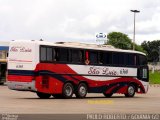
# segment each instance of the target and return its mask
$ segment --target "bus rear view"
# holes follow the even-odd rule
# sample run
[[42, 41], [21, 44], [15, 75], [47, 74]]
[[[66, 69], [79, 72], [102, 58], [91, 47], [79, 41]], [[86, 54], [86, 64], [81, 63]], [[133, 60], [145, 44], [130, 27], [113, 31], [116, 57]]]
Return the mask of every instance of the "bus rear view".
[[37, 45], [33, 42], [21, 41], [12, 41], [11, 40], [9, 49], [8, 66], [8, 81], [7, 83], [9, 88], [14, 90], [27, 91], [36, 91], [35, 85], [34, 69], [37, 61], [38, 60], [34, 57], [37, 56], [35, 52], [36, 46]]

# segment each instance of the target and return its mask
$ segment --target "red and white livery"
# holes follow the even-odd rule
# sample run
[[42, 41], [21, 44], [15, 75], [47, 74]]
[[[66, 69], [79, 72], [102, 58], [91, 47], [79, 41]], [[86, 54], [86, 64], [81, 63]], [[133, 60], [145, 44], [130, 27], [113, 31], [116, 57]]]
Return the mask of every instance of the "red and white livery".
[[36, 92], [40, 98], [48, 98], [52, 95], [56, 98], [60, 97], [67, 98], [71, 98], [74, 93], [78, 98], [84, 98], [87, 93], [103, 93], [107, 97], [111, 97], [114, 93], [118, 93], [125, 94], [126, 97], [133, 97], [137, 93], [146, 93], [148, 90], [148, 71], [147, 60], [145, 54], [137, 51], [125, 50], [117, 49], [111, 46], [103, 45], [84, 44], [80, 43], [62, 42], [54, 43], [42, 41], [26, 40], [15, 40], [10, 43], [9, 51], [8, 64], [8, 80], [7, 84], [10, 89], [14, 90], [25, 91], [29, 91]]

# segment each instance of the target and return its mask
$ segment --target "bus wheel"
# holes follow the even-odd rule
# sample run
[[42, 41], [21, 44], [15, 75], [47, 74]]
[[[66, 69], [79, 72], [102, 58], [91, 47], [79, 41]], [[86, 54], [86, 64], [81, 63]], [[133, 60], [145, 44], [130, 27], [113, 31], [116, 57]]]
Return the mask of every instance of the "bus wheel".
[[72, 97], [74, 90], [73, 85], [70, 83], [65, 83], [63, 87], [63, 89], [62, 94], [64, 98], [72, 98]]
[[127, 93], [124, 95], [127, 97], [134, 97], [135, 93], [135, 86], [131, 84], [132, 85], [129, 85], [127, 89]]
[[75, 94], [77, 98], [85, 98], [87, 94], [88, 90], [87, 89], [87, 85], [84, 83], [80, 83], [77, 89]]
[[110, 94], [104, 93], [103, 94], [104, 96], [108, 98], [109, 98], [114, 94], [112, 93], [108, 93]]
[[46, 99], [50, 98], [51, 94], [44, 93], [40, 92], [37, 92], [37, 96], [42, 99]]

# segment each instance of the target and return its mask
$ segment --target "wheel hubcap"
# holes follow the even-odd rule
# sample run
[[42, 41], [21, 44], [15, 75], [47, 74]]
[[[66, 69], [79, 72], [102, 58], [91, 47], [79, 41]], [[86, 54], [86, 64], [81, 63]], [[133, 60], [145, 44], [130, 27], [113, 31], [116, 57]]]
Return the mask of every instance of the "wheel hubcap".
[[79, 90], [80, 93], [83, 97], [86, 93], [86, 88], [83, 86], [81, 86]]
[[129, 94], [132, 95], [134, 94], [134, 88], [131, 86], [129, 86], [128, 91]]
[[72, 94], [72, 88], [69, 86], [67, 86], [65, 90], [66, 95], [69, 96]]

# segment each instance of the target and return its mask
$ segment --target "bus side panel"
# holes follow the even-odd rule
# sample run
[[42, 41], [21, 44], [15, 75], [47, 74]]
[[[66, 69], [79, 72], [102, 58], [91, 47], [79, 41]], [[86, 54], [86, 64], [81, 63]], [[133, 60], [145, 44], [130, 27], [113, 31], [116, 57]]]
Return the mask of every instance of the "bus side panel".
[[[65, 64], [55, 64], [41, 63], [37, 65], [36, 70], [39, 73], [36, 82], [36, 86], [38, 91], [48, 93], [55, 94], [62, 93], [63, 84], [68, 81], [73, 82], [75, 86], [77, 86], [79, 82], [86, 82], [89, 88], [88, 87], [90, 93], [100, 93], [104, 92], [109, 93], [126, 93], [127, 87], [130, 83], [133, 83], [140, 87], [140, 89], [139, 93], [145, 93], [144, 88], [141, 82], [135, 77], [131, 77], [125, 76], [127, 77], [109, 76], [111, 77], [103, 76], [96, 76], [85, 74], [80, 74], [69, 66]], [[82, 66], [77, 66], [80, 67]]]
[[122, 94], [127, 93], [127, 86], [124, 86], [118, 90], [117, 93], [124, 93]]
[[123, 94], [127, 92], [127, 89], [129, 84], [133, 84], [137, 87], [136, 92], [139, 93], [145, 93], [145, 90], [142, 83], [137, 79], [132, 77], [122, 77], [116, 78], [110, 77], [114, 79], [110, 80], [106, 80], [104, 81], [96, 80], [97, 81], [90, 79], [86, 79], [85, 76], [73, 76], [77, 79], [85, 81], [87, 84], [88, 82], [89, 91], [87, 92], [94, 93], [99, 93], [106, 92], [107, 94], [112, 93], [121, 93]]
[[62, 93], [62, 91], [63, 83], [55, 78], [50, 76], [44, 75], [42, 76], [40, 76], [36, 77], [36, 87], [38, 92], [48, 93], [53, 94], [58, 94]]

